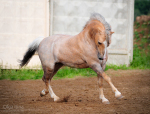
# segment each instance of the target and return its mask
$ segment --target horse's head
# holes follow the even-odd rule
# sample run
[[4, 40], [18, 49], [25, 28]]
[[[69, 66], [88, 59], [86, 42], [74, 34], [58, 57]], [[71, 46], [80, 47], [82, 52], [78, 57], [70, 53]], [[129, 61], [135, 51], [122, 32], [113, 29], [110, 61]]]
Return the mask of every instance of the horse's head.
[[88, 29], [90, 38], [95, 42], [97, 50], [98, 50], [98, 58], [101, 60], [105, 59], [106, 52], [106, 48], [110, 45], [111, 41], [111, 37], [114, 32], [111, 31], [111, 26], [106, 22], [104, 17], [101, 15], [97, 13], [92, 13], [92, 14], [89, 21], [86, 24], [84, 28], [85, 29], [87, 28]]
[[94, 40], [94, 42], [96, 46], [98, 53], [97, 55], [100, 60], [102, 60], [106, 58], [105, 56], [107, 47], [108, 47], [111, 42], [111, 35], [115, 32], [108, 31], [106, 30], [104, 25], [100, 22], [96, 20], [92, 20], [94, 21], [90, 22], [88, 26], [89, 30], [89, 35], [92, 40]]

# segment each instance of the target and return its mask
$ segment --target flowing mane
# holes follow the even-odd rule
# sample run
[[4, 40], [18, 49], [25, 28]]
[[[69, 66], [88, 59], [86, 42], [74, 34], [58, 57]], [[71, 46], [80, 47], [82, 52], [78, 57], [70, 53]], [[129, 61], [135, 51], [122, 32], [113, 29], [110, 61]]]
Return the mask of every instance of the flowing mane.
[[105, 19], [101, 14], [97, 13], [92, 13], [89, 20], [84, 27], [85, 29], [86, 27], [89, 23], [89, 22], [93, 20], [97, 20], [103, 24], [105, 28], [107, 36], [108, 34], [109, 36], [111, 29], [111, 28], [109, 24], [107, 23]]

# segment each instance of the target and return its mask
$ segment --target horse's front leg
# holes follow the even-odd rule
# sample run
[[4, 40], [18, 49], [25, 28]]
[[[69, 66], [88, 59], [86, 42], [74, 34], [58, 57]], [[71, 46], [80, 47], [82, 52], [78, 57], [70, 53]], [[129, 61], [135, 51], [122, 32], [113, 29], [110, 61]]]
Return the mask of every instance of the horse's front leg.
[[[112, 89], [115, 94], [115, 96], [117, 99], [121, 99], [123, 96], [121, 94], [113, 84], [111, 81], [111, 78], [107, 76], [101, 67], [102, 66], [98, 63], [94, 63], [96, 64], [92, 64], [91, 67], [97, 74], [98, 76], [102, 76], [103, 79], [110, 85]], [[102, 86], [100, 86], [101, 88], [100, 87], [101, 93], [102, 95], [103, 93]]]
[[[103, 79], [102, 75], [98, 75], [98, 83], [100, 96], [99, 97], [102, 101], [102, 103], [106, 104], [110, 104], [108, 99], [105, 98], [103, 91]], [[106, 61], [108, 60], [103, 60], [103, 62], [101, 64], [102, 70], [104, 71], [106, 67]]]
[[42, 80], [45, 82], [46, 88], [44, 89], [40, 92], [40, 96], [42, 97], [48, 94], [49, 93], [48, 86], [48, 80], [46, 84], [46, 79], [45, 81], [44, 77], [43, 75]]
[[124, 98], [123, 97], [122, 95], [113, 84], [111, 81], [111, 78], [107, 76], [108, 75], [104, 72], [103, 71], [102, 76], [107, 83], [111, 86], [112, 90], [115, 94], [115, 97], [118, 99]]
[[106, 104], [110, 104], [108, 99], [105, 98], [103, 91], [103, 77], [102, 76], [98, 76], [98, 83], [100, 96], [99, 97], [102, 101], [102, 103]]

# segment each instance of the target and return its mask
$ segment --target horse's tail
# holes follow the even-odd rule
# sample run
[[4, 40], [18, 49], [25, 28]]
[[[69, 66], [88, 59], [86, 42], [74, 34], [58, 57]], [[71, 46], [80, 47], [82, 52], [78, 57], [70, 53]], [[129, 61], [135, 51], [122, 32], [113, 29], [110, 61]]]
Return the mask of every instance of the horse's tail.
[[25, 54], [23, 58], [23, 60], [19, 60], [20, 66], [20, 67], [24, 67], [23, 66], [28, 64], [30, 60], [37, 50], [41, 41], [42, 41], [44, 37], [40, 37], [36, 38], [29, 46], [28, 49]]

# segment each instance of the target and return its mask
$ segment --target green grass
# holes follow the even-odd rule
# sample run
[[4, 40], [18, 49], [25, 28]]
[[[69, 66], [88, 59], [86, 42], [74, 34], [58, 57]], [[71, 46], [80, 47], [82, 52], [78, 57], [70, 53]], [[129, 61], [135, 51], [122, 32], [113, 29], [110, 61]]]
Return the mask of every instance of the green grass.
[[[41, 79], [43, 75], [43, 71], [42, 69], [40, 70], [31, 70], [27, 69], [13, 70], [15, 69], [9, 70], [4, 70], [0, 69], [0, 80], [4, 79], [15, 80], [30, 80]], [[60, 69], [54, 77], [54, 79], [70, 78], [72, 78], [76, 76], [96, 76], [96, 74], [93, 70], [89, 68], [85, 69], [79, 69], [73, 68], [65, 67], [61, 69]]]
[[[132, 68], [145, 69], [150, 69], [150, 53], [146, 54], [145, 51], [144, 47], [143, 49], [139, 49], [140, 44], [138, 47], [138, 45], [134, 45], [134, 49], [133, 53], [134, 57], [133, 55], [133, 60], [130, 64], [131, 69]], [[150, 51], [150, 49], [148, 48], [149, 53]]]
[[26, 69], [14, 70], [15, 69], [9, 70], [4, 70], [0, 69], [0, 80], [4, 79], [17, 80], [21, 80], [36, 79], [40, 79], [42, 77], [43, 73], [43, 71], [41, 70], [30, 70]]
[[[4, 70], [0, 69], [0, 80], [6, 79], [13, 80], [30, 80], [41, 79], [43, 75], [43, 71], [42, 69], [40, 70], [31, 70], [27, 69], [13, 70], [15, 69], [9, 70]], [[76, 76], [84, 76], [88, 77], [97, 76], [97, 75], [92, 69], [88, 68], [84, 69], [80, 69], [67, 67], [62, 67], [64, 68], [60, 69], [54, 77], [53, 79], [71, 78], [74, 78]], [[115, 70], [120, 69], [125, 70], [130, 68], [126, 67], [126, 65], [119, 65], [121, 66], [113, 65], [107, 65], [105, 71], [109, 69], [113, 69]]]
[[96, 76], [96, 74], [92, 69], [88, 68], [84, 69], [80, 69], [74, 68], [65, 67], [61, 69], [60, 69], [55, 76], [54, 79], [68, 78], [72, 78], [76, 76], [88, 76], [86, 77]]

